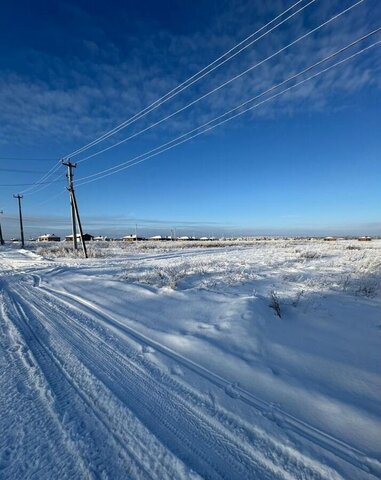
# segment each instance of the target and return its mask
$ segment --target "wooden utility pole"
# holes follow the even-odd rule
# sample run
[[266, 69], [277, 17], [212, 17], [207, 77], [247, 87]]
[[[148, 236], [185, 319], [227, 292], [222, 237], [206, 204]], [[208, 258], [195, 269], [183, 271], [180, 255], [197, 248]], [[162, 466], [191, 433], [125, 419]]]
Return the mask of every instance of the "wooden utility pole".
[[[1, 221], [0, 223], [0, 245], [4, 245], [4, 241], [2, 233]], [[0, 211], [0, 214], [3, 214], [3, 211]]]
[[80, 237], [84, 254], [85, 258], [88, 258], [86, 246], [83, 234], [83, 231], [81, 223], [77, 204], [74, 189], [71, 192], [71, 201], [74, 207], [75, 213], [78, 223], [80, 233]]
[[67, 166], [67, 173], [66, 175], [68, 179], [68, 186], [67, 188], [70, 193], [71, 214], [72, 224], [73, 246], [73, 250], [77, 250], [78, 246], [77, 245], [77, 239], [76, 228], [75, 213], [74, 204], [72, 198], [72, 191], [74, 191], [73, 176], [73, 168], [76, 168], [76, 164], [72, 164], [69, 159], [67, 163], [63, 161], [63, 165]]
[[74, 251], [78, 248], [77, 241], [76, 224], [76, 220], [77, 220], [80, 233], [80, 238], [85, 258], [88, 258], [87, 251], [85, 243], [83, 236], [83, 232], [77, 203], [75, 195], [73, 177], [73, 168], [76, 168], [76, 164], [74, 164], [69, 160], [66, 162], [62, 161], [63, 165], [67, 166], [68, 190], [70, 194], [71, 215], [72, 221], [73, 247]]
[[24, 240], [23, 221], [22, 217], [21, 200], [23, 197], [22, 195], [18, 194], [17, 195], [13, 195], [14, 198], [18, 199], [19, 213], [20, 230], [21, 240], [21, 245], [23, 249], [25, 245]]

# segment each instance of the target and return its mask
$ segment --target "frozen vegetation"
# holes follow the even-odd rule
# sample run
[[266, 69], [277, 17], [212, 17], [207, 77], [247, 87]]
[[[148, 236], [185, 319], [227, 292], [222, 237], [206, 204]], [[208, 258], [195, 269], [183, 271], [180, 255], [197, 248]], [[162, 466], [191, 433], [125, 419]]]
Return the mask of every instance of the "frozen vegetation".
[[24, 478], [197, 479], [375, 479], [381, 476], [381, 342], [381, 239], [368, 242], [277, 239], [251, 242], [150, 242], [127, 244], [118, 242], [88, 243], [90, 260], [74, 254], [66, 244], [31, 244], [21, 251], [14, 245], [0, 249], [0, 478]]

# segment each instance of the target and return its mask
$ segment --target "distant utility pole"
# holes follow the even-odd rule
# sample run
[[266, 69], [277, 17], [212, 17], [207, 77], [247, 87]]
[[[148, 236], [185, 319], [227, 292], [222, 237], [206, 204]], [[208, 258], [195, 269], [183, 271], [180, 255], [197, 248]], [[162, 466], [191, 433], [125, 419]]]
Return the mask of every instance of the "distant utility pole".
[[23, 197], [22, 195], [18, 194], [17, 195], [13, 195], [14, 198], [18, 199], [19, 213], [20, 229], [21, 241], [21, 245], [23, 249], [25, 245], [24, 240], [23, 221], [22, 217], [21, 200]]
[[138, 235], [137, 224], [135, 224], [135, 229], [136, 243], [138, 240]]
[[[4, 245], [4, 241], [2, 233], [1, 222], [0, 223], [0, 245]], [[1, 209], [0, 214], [3, 214], [3, 212]]]
[[72, 224], [73, 246], [73, 250], [77, 250], [78, 246], [77, 244], [76, 221], [77, 220], [78, 225], [80, 233], [80, 238], [85, 258], [88, 258], [87, 251], [85, 243], [83, 236], [83, 232], [81, 223], [79, 213], [78, 207], [75, 195], [73, 177], [73, 168], [76, 168], [76, 164], [71, 163], [69, 159], [67, 162], [62, 161], [63, 165], [67, 166], [67, 170], [68, 186], [67, 188], [70, 194], [70, 201]]

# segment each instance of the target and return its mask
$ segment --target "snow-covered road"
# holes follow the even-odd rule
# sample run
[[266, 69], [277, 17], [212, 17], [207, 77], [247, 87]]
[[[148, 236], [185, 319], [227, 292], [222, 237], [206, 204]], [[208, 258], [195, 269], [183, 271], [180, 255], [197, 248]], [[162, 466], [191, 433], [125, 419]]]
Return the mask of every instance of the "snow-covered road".
[[[266, 289], [274, 284], [270, 269], [279, 272], [286, 259], [269, 250], [254, 258], [255, 272], [242, 263], [255, 256], [255, 252], [240, 248], [227, 251], [221, 249], [201, 249], [173, 251], [131, 252], [115, 258], [97, 258], [87, 262], [76, 259], [45, 259], [29, 251], [9, 249], [1, 252], [0, 392], [0, 477], [9, 478], [151, 478], [155, 479], [194, 478], [258, 479], [331, 478], [376, 478], [380, 471], [379, 452], [376, 444], [380, 419], [377, 391], [380, 385], [379, 371], [368, 367], [376, 359], [377, 337], [374, 344], [367, 338], [368, 352], [351, 345], [357, 357], [353, 363], [347, 359], [348, 342], [355, 342], [360, 330], [351, 331], [360, 311], [366, 313], [369, 328], [376, 320], [380, 299], [354, 297], [349, 309], [345, 310], [348, 299], [311, 300], [297, 316], [297, 306], [282, 305], [283, 320], [278, 319], [264, 298]], [[328, 338], [319, 355], [314, 343], [344, 327], [338, 317], [333, 325], [324, 323], [333, 301], [345, 313], [348, 329], [332, 341]], [[323, 334], [315, 324], [296, 327], [292, 324], [310, 316], [311, 311], [319, 311], [314, 321], [323, 324]], [[302, 266], [288, 264], [282, 275], [301, 274], [312, 268], [310, 262]], [[287, 330], [302, 335], [306, 351], [295, 357], [301, 342], [287, 338]], [[265, 339], [271, 333], [273, 343]], [[280, 327], [279, 321], [290, 323]]]

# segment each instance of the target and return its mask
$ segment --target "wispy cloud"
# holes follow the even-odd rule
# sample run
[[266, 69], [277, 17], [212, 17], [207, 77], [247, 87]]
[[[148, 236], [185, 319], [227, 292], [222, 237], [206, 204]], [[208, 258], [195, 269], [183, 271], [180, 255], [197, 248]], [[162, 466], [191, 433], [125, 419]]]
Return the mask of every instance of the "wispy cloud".
[[[7, 70], [0, 71], [0, 103], [1, 143], [27, 142], [37, 144], [52, 140], [64, 150], [68, 144], [80, 144], [104, 132], [146, 106], [250, 33], [266, 19], [285, 8], [284, 2], [278, 1], [269, 3], [238, 1], [231, 3], [226, 1], [223, 9], [208, 25], [185, 34], [175, 34], [163, 29], [145, 31], [141, 34], [127, 36], [124, 47], [111, 42], [90, 14], [72, 4], [73, 14], [86, 24], [85, 32], [95, 29], [97, 34], [91, 39], [85, 36], [76, 38], [77, 56], [56, 56], [34, 49], [24, 51], [27, 69], [22, 72]], [[374, 25], [374, 8], [381, 10], [379, 5], [364, 4], [323, 30], [210, 97], [149, 134], [148, 139], [167, 138], [203, 123], [325, 56], [371, 29]], [[252, 112], [252, 118], [295, 115], [299, 112], [335, 108], [336, 103], [331, 101], [333, 97], [342, 96], [344, 104], [351, 101], [346, 95], [365, 88], [381, 88], [381, 56], [374, 51], [297, 89], [293, 92]], [[338, 5], [326, 1], [317, 3], [248, 50], [136, 126], [136, 130], [173, 111], [199, 95], [206, 92], [272, 53], [345, 7], [350, 2], [342, 2]]]

